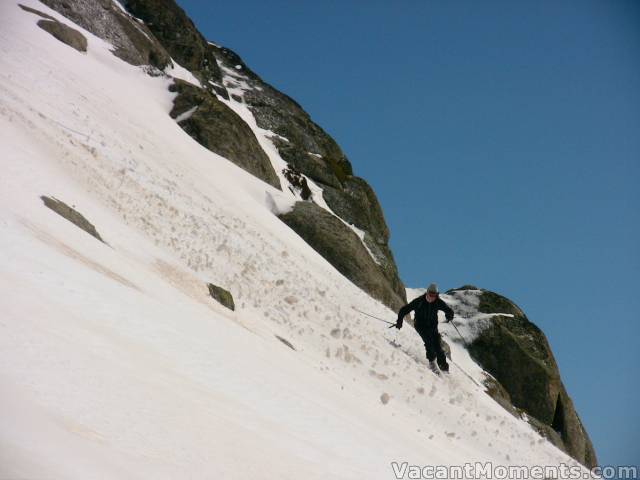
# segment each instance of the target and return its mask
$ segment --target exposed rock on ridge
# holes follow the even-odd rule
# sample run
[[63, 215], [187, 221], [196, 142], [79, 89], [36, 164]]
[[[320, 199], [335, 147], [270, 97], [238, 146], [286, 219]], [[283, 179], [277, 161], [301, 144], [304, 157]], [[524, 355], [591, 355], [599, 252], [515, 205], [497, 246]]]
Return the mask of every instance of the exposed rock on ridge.
[[398, 309], [406, 302], [395, 291], [386, 277], [380, 275], [380, 269], [355, 233], [343, 224], [341, 220], [312, 202], [298, 202], [292, 211], [280, 216], [283, 221], [294, 230], [313, 248], [332, 264], [339, 271], [359, 287], [392, 308]]
[[[479, 299], [478, 311], [482, 313], [501, 314], [484, 321], [486, 325], [468, 347], [472, 357], [500, 383], [491, 387], [488, 392], [504, 406], [505, 400], [518, 409], [527, 413], [532, 419], [531, 424], [557, 446], [588, 467], [596, 466], [596, 455], [589, 437], [576, 412], [572, 402], [562, 382], [557, 364], [545, 335], [536, 325], [529, 321], [523, 311], [508, 299], [493, 292], [482, 290]], [[476, 287], [462, 287], [459, 291]], [[449, 291], [452, 296], [457, 291]]]
[[124, 4], [128, 11], [143, 21], [153, 33], [157, 39], [177, 62], [192, 73], [208, 88], [213, 87], [222, 97], [229, 98], [226, 91], [222, 86], [222, 73], [213, 54], [213, 48], [196, 28], [183, 9], [178, 6], [174, 0], [125, 0]]
[[[181, 80], [176, 80], [170, 90], [178, 92], [178, 96], [174, 100], [174, 106], [170, 114], [172, 118], [177, 118], [180, 125], [188, 134], [206, 148], [223, 156], [250, 173], [268, 183], [276, 188], [281, 189], [280, 182], [267, 156], [260, 146], [251, 128], [232, 110], [211, 93]], [[180, 120], [181, 115], [184, 119]]]
[[242, 100], [249, 108], [255, 117], [258, 127], [271, 131], [277, 135], [274, 142], [282, 158], [313, 180], [339, 188], [344, 180], [353, 173], [352, 166], [337, 144], [322, 128], [315, 124], [297, 102], [265, 82], [247, 67], [237, 54], [227, 48], [211, 46], [219, 63], [227, 73], [225, 77], [225, 86], [230, 90], [236, 87], [238, 79], [247, 85], [242, 91]]
[[[352, 281], [373, 296], [395, 310], [406, 302], [406, 292], [399, 277], [394, 258], [388, 245], [389, 233], [381, 207], [373, 190], [364, 179], [354, 176], [351, 164], [334, 140], [312, 121], [307, 113], [294, 100], [271, 87], [246, 66], [237, 54], [226, 48], [213, 46], [215, 53], [224, 75], [225, 85], [233, 101], [244, 103], [252, 113], [259, 128], [273, 132], [270, 138], [283, 160], [317, 184], [323, 191], [323, 198], [332, 211], [347, 223], [353, 225], [364, 232], [365, 251], [373, 261], [374, 268], [351, 261], [374, 276], [371, 281], [363, 282], [356, 277], [354, 268], [346, 269], [344, 263], [338, 264], [334, 256], [328, 257], [325, 249], [315, 248], [323, 242], [339, 243], [349, 236], [344, 230], [349, 228], [341, 222], [333, 222], [334, 228], [318, 231], [311, 225], [304, 225], [318, 220], [311, 209], [296, 207], [297, 221], [288, 220], [287, 224]], [[380, 289], [371, 287], [376, 284], [385, 284], [393, 294], [382, 294]], [[310, 235], [314, 231], [326, 238], [311, 240]], [[355, 258], [362, 258], [354, 251]]]

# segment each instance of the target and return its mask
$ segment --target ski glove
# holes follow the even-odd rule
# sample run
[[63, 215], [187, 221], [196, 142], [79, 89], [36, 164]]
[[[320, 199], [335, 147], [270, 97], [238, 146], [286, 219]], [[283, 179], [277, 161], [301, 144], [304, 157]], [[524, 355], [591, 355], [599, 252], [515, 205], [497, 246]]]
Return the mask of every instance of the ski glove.
[[397, 329], [401, 329], [403, 321], [401, 320], [403, 319], [398, 319], [395, 325], [395, 326]]
[[450, 323], [453, 319], [453, 315], [449, 315], [451, 316], [446, 316], [446, 323]]

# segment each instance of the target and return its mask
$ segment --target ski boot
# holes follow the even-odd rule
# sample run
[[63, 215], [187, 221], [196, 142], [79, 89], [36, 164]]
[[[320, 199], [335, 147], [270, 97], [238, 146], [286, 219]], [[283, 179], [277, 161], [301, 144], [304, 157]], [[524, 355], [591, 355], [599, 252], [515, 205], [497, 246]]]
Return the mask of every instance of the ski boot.
[[439, 376], [440, 375], [440, 371], [435, 360], [429, 362], [429, 368], [434, 374]]

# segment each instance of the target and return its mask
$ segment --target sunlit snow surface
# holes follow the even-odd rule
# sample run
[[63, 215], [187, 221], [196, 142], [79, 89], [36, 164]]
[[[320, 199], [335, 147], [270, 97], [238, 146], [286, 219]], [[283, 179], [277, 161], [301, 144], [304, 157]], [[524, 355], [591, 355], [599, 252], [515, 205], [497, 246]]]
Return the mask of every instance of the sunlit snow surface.
[[[410, 325], [399, 332], [354, 311], [351, 306], [394, 322], [396, 315], [352, 285], [271, 213], [274, 203], [285, 207], [292, 199], [195, 143], [168, 115], [174, 95], [168, 92], [170, 78], [152, 77], [112, 56], [109, 45], [86, 32], [88, 53], [78, 53], [35, 26], [40, 18], [19, 8], [13, 1], [2, 1], [0, 9], [0, 310], [0, 478], [100, 479], [265, 478], [394, 478], [391, 461], [422, 465], [451, 465], [477, 461], [519, 465], [573, 463], [570, 459], [500, 407], [471, 380], [453, 368], [451, 378], [437, 378], [425, 370], [424, 348]], [[43, 206], [40, 195], [51, 195], [75, 207], [95, 225], [105, 245]], [[228, 311], [208, 297], [206, 281], [226, 287], [235, 295], [236, 312]], [[451, 342], [455, 363], [478, 382], [483, 375], [458, 342]], [[22, 3], [72, 24], [37, 1], [26, 0]], [[276, 338], [276, 334], [293, 344], [295, 351]], [[387, 405], [380, 401], [383, 392], [390, 396]]]

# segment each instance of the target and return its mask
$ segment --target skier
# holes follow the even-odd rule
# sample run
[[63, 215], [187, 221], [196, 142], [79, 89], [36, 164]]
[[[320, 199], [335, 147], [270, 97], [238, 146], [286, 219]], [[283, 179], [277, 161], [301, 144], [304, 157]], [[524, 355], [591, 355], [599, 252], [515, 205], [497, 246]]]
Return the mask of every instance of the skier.
[[400, 309], [398, 314], [398, 318], [395, 326], [399, 329], [402, 327], [404, 317], [411, 311], [415, 311], [415, 329], [421, 337], [424, 343], [426, 350], [426, 356], [429, 361], [430, 369], [437, 374], [439, 373], [435, 360], [437, 357], [437, 363], [440, 369], [444, 372], [448, 372], [449, 368], [446, 357], [441, 345], [441, 339], [438, 329], [438, 310], [444, 311], [447, 323], [453, 319], [454, 315], [453, 311], [439, 296], [437, 285], [433, 283], [429, 285], [425, 295], [421, 295]]

